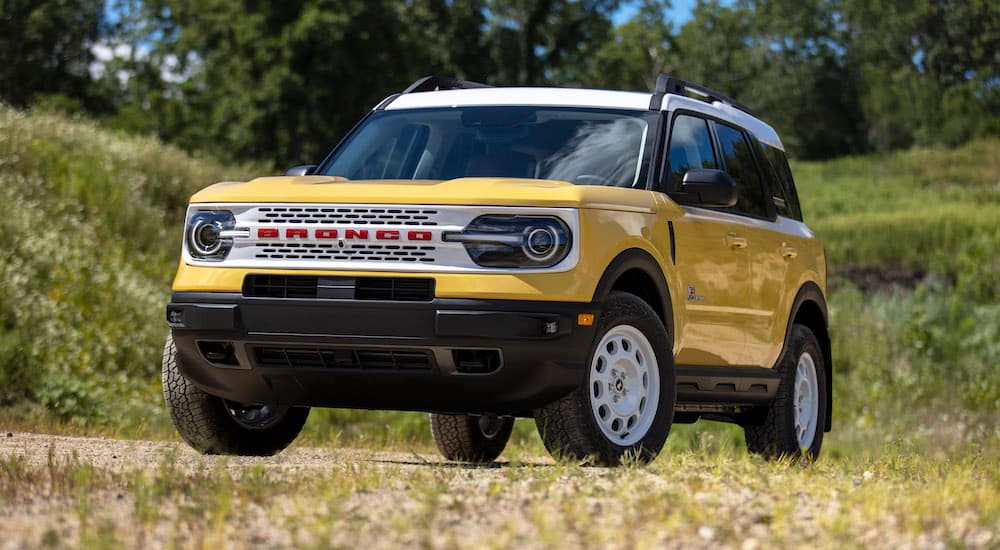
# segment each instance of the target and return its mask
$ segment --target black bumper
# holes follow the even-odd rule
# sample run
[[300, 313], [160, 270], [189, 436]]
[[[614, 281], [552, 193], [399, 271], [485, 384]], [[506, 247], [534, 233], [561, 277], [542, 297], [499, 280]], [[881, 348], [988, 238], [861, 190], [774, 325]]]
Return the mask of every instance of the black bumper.
[[579, 313], [599, 314], [598, 304], [483, 300], [436, 299], [428, 302], [392, 302], [351, 300], [247, 298], [238, 293], [175, 293], [167, 309], [167, 317], [178, 352], [178, 365], [185, 376], [208, 393], [244, 403], [270, 403], [324, 407], [529, 415], [533, 409], [563, 396], [582, 383], [595, 327], [577, 325]]

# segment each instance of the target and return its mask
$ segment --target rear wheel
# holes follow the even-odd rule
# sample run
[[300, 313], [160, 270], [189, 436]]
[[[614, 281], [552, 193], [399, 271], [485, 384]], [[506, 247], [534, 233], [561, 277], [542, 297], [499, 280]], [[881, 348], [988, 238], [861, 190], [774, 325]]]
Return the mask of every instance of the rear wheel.
[[449, 460], [467, 462], [490, 462], [495, 460], [503, 451], [512, 433], [514, 418], [491, 415], [446, 414], [430, 413], [431, 430], [434, 441], [442, 455]]
[[299, 434], [309, 414], [309, 408], [261, 404], [243, 404], [230, 401], [203, 392], [180, 373], [176, 348], [171, 337], [168, 337], [164, 350], [162, 376], [164, 396], [174, 424], [180, 436], [195, 449], [205, 454], [217, 454], [259, 456], [273, 455], [287, 447]]
[[764, 416], [757, 422], [744, 426], [748, 450], [772, 458], [804, 456], [811, 460], [817, 460], [822, 444], [827, 409], [824, 358], [817, 338], [809, 328], [797, 324], [793, 326], [788, 350], [778, 367], [780, 382], [776, 397]]
[[634, 295], [622, 292], [613, 292], [606, 303], [589, 357], [588, 374], [583, 385], [572, 393], [535, 411], [536, 424], [547, 449], [551, 454], [577, 460], [589, 460], [601, 465], [618, 465], [627, 455], [643, 462], [651, 461], [659, 452], [668, 436], [673, 416], [676, 393], [674, 365], [669, 337], [660, 320], [649, 305]]

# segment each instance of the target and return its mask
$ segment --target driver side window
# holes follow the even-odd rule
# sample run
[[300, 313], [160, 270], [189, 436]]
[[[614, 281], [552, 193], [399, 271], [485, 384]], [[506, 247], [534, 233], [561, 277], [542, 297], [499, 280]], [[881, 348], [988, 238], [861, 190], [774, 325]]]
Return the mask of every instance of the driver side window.
[[669, 143], [668, 158], [668, 191], [678, 191], [684, 176], [688, 170], [695, 168], [714, 169], [718, 167], [707, 122], [703, 119], [687, 115], [679, 115], [674, 120]]

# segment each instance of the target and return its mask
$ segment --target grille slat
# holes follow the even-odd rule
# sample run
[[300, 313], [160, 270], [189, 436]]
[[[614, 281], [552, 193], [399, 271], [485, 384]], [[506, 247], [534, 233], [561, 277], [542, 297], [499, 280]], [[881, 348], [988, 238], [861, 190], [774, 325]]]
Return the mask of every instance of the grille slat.
[[413, 262], [432, 263], [436, 260], [429, 254], [437, 249], [433, 246], [403, 245], [391, 249], [384, 245], [351, 244], [347, 247], [334, 243], [293, 243], [276, 241], [256, 243], [257, 250], [254, 257], [258, 259], [333, 260], [357, 260], [359, 255], [364, 256], [364, 261], [407, 262]]
[[432, 301], [434, 297], [434, 278], [382, 277], [325, 277], [298, 275], [270, 275], [252, 274], [245, 277], [243, 291], [244, 297], [292, 299], [370, 300], [391, 301]]
[[426, 350], [412, 349], [369, 349], [318, 347], [279, 347], [264, 346], [254, 348], [253, 353], [258, 366], [269, 368], [308, 368], [362, 370], [389, 370], [400, 371], [431, 370], [433, 365], [430, 352]]
[[349, 223], [356, 225], [366, 225], [373, 224], [384, 225], [437, 226], [438, 222], [433, 218], [441, 212], [435, 209], [395, 209], [356, 207], [334, 208], [284, 207], [274, 206], [256, 208], [256, 221], [260, 223], [290, 224], [316, 223], [320, 224]]

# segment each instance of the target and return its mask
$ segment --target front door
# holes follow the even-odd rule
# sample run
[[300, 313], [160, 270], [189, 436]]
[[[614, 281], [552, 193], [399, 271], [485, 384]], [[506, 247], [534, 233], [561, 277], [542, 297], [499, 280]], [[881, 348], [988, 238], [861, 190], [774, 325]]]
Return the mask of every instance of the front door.
[[[673, 301], [677, 305], [683, 304], [686, 314], [686, 323], [679, 334], [680, 344], [676, 362], [681, 365], [702, 365], [717, 366], [746, 364], [747, 303], [749, 288], [749, 262], [744, 223], [739, 215], [713, 209], [685, 206], [685, 215], [675, 221], [676, 260], [682, 295]], [[668, 150], [667, 190], [678, 190], [684, 174], [691, 168], [721, 168], [714, 146], [708, 121], [692, 114], [679, 114], [674, 118]]]

